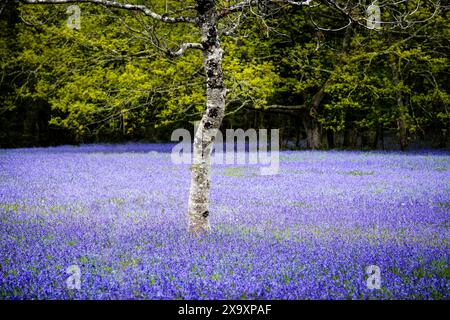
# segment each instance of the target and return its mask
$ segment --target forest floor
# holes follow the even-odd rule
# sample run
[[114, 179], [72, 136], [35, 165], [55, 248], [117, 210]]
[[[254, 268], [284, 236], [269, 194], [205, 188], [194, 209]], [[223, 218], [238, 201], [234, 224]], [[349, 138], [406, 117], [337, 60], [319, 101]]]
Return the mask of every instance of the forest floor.
[[[49, 298], [80, 299], [344, 299], [450, 299], [449, 239], [450, 233], [450, 153], [441, 151], [412, 152], [280, 151], [280, 169], [277, 175], [262, 176], [257, 165], [213, 165], [210, 216], [212, 229], [209, 235], [198, 238], [187, 234], [186, 214], [190, 176], [189, 165], [172, 164], [168, 145], [87, 145], [89, 146], [6, 150], [0, 150], [0, 299]], [[76, 283], [80, 280], [80, 289], [69, 289], [68, 285]], [[372, 264], [379, 273], [365, 272]]]

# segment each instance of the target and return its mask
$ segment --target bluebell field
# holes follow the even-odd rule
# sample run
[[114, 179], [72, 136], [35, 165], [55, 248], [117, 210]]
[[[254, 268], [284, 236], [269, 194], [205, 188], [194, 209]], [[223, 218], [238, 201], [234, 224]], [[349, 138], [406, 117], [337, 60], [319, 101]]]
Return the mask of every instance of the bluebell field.
[[[213, 167], [211, 203], [211, 234], [198, 238], [187, 233], [187, 203], [190, 178], [189, 165], [174, 165], [170, 159], [171, 145], [128, 144], [124, 145], [89, 145], [78, 147], [0, 150], [0, 299], [450, 299], [449, 239], [450, 235], [450, 153], [442, 151], [425, 151], [415, 152], [283, 151], [280, 155], [280, 174], [261, 177], [258, 165], [217, 165]], [[81, 290], [67, 288], [67, 266], [78, 265], [81, 271]], [[380, 266], [381, 289], [368, 289], [366, 269], [370, 265]]]

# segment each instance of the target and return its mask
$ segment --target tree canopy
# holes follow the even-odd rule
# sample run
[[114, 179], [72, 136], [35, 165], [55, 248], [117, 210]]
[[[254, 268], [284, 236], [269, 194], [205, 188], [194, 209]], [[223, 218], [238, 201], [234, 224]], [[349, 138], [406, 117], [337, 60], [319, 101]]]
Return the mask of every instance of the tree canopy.
[[[308, 10], [300, 6], [278, 6], [263, 16], [264, 8], [240, 21], [240, 13], [230, 16], [222, 43], [225, 53], [223, 67], [228, 90], [226, 116], [222, 127], [280, 127], [284, 144], [314, 148], [347, 147], [382, 148], [384, 136], [392, 136], [401, 148], [406, 148], [413, 140], [426, 140], [430, 146], [448, 146], [450, 117], [448, 80], [450, 26], [447, 6], [432, 7], [417, 1], [407, 1], [400, 5], [410, 7], [412, 14], [394, 27], [384, 22], [380, 29], [368, 30], [353, 20], [347, 27], [347, 20], [328, 7], [317, 6]], [[0, 147], [105, 141], [141, 140], [152, 141], [167, 141], [174, 127], [192, 128], [192, 122], [198, 120], [205, 107], [202, 55], [198, 50], [187, 50], [181, 57], [173, 57], [181, 42], [198, 42], [200, 36], [191, 24], [165, 24], [137, 12], [129, 13], [113, 8], [81, 3], [81, 29], [72, 29], [67, 26], [67, 5], [52, 6], [29, 6], [11, 1], [0, 9], [0, 66], [1, 72]], [[152, 0], [154, 11], [169, 13], [179, 8], [179, 1]], [[390, 13], [382, 10], [382, 22], [391, 21]]]

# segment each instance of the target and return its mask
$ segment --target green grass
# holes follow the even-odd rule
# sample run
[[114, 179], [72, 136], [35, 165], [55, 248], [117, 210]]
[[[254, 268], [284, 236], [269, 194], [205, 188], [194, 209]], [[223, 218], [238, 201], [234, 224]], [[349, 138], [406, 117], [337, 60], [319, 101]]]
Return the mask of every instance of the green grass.
[[356, 176], [360, 176], [373, 175], [374, 173], [373, 171], [369, 171], [365, 172], [360, 170], [353, 170], [346, 173], [349, 175]]

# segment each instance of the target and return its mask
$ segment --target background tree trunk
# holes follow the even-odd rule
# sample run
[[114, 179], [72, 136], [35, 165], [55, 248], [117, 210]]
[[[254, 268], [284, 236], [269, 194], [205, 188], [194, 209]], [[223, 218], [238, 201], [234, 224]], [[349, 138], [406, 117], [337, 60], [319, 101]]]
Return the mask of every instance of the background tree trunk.
[[[409, 135], [408, 124], [408, 108], [406, 104], [405, 104], [403, 91], [399, 87], [396, 91], [396, 97], [398, 109], [397, 127], [399, 140], [399, 144], [402, 151], [406, 150], [408, 146]], [[401, 83], [400, 65], [400, 61], [397, 61], [397, 57], [392, 57], [391, 68], [392, 66], [394, 84], [397, 86]]]
[[199, 125], [195, 133], [193, 148], [193, 158], [191, 182], [188, 207], [189, 225], [189, 231], [195, 234], [201, 234], [210, 231], [209, 217], [209, 198], [210, 190], [211, 154], [214, 140], [221, 123], [224, 116], [226, 89], [223, 78], [222, 63], [223, 51], [221, 47], [217, 30], [217, 13], [214, 0], [197, 1], [197, 10], [201, 25], [202, 39], [202, 44], [204, 48], [204, 65], [206, 76], [206, 109]]
[[321, 135], [322, 135], [320, 126], [317, 122], [312, 116], [309, 115], [308, 114], [304, 120], [304, 125], [306, 133], [306, 136], [307, 148], [314, 149], [320, 149], [321, 147]]
[[324, 89], [322, 88], [314, 95], [311, 107], [309, 111], [305, 116], [303, 120], [304, 126], [306, 132], [307, 140], [307, 147], [313, 149], [318, 149], [322, 148], [322, 129], [320, 124], [316, 118], [317, 114], [317, 110], [322, 102], [325, 95]]

